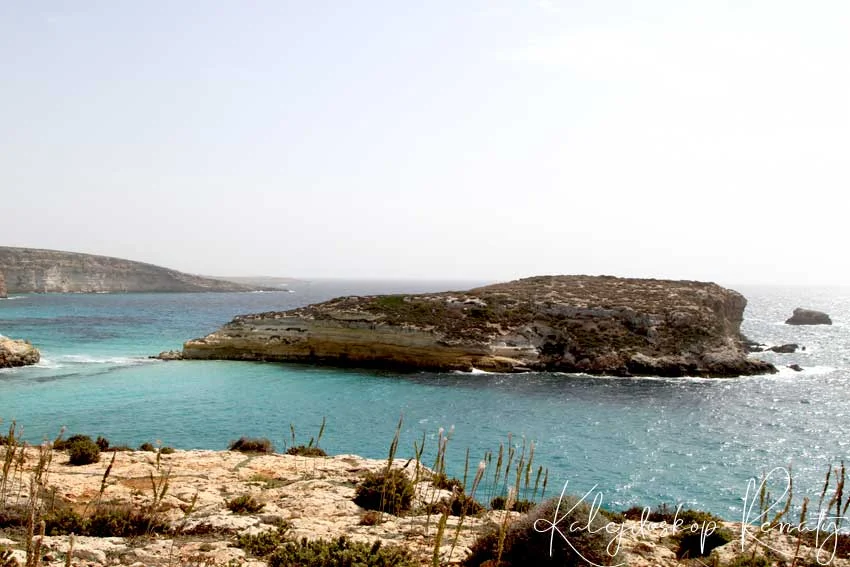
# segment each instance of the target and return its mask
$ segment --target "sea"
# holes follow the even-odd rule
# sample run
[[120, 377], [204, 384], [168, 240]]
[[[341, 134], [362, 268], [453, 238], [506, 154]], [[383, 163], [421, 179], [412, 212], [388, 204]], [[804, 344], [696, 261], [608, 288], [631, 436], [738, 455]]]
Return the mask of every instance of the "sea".
[[[399, 421], [402, 425], [397, 457], [413, 458], [415, 445], [425, 440], [424, 463], [434, 458], [440, 435], [448, 435], [447, 472], [462, 478], [468, 462], [470, 478], [480, 462], [491, 455], [481, 492], [491, 496], [501, 489], [492, 485], [499, 446], [534, 449], [529, 484], [534, 484], [539, 466], [549, 473], [545, 497], [565, 491], [595, 499], [611, 510], [666, 504], [703, 509], [730, 520], [744, 519], [762, 477], [777, 501], [793, 479], [794, 507], [805, 497], [818, 501], [827, 470], [850, 458], [850, 289], [731, 285], [749, 299], [742, 330], [750, 339], [770, 345], [796, 343], [805, 348], [793, 354], [760, 353], [753, 355], [776, 364], [779, 374], [725, 379], [618, 378], [542, 373], [511, 375], [484, 373], [403, 373], [275, 363], [149, 360], [149, 355], [181, 347], [183, 341], [208, 334], [238, 314], [287, 309], [343, 295], [420, 292], [468, 288], [482, 282], [295, 280], [285, 290], [269, 292], [174, 294], [25, 294], [0, 301], [0, 334], [28, 339], [42, 351], [42, 361], [34, 367], [0, 370], [0, 430], [15, 421], [31, 444], [54, 438], [60, 430], [106, 437], [114, 444], [157, 442], [181, 449], [224, 449], [239, 436], [268, 437], [281, 452], [289, 445], [315, 441], [324, 418], [326, 426], [319, 445], [330, 454], [352, 454], [385, 459]], [[798, 305], [826, 311], [834, 318], [832, 326], [788, 326], [784, 321]], [[799, 373], [787, 367], [794, 362], [804, 368]]]

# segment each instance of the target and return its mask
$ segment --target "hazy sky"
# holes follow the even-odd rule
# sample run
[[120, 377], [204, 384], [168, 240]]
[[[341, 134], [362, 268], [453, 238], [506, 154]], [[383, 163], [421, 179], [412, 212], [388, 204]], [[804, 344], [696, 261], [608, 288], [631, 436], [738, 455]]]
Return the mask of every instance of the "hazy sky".
[[613, 1], [241, 2], [150, 2], [109, 0], [100, 2], [0, 2], [0, 244], [60, 249], [125, 257], [201, 274], [501, 279], [537, 274], [580, 273], [710, 280], [729, 283], [850, 283], [850, 264], [847, 260], [850, 161], [850, 1]]

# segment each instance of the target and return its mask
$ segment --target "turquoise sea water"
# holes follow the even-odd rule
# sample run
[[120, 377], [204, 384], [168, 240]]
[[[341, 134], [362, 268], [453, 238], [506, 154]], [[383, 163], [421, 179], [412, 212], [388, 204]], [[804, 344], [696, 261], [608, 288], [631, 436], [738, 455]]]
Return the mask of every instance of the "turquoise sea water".
[[[525, 375], [400, 373], [332, 369], [298, 365], [227, 362], [164, 362], [145, 359], [148, 354], [179, 347], [183, 340], [207, 334], [237, 314], [288, 308], [340, 295], [469, 288], [468, 282], [335, 282], [292, 283], [295, 293], [62, 295], [26, 295], [0, 301], [0, 334], [28, 338], [42, 350], [44, 360], [36, 367], [0, 371], [0, 418], [19, 421], [31, 442], [54, 437], [60, 427], [132, 445], [155, 440], [180, 448], [222, 449], [239, 435], [269, 436], [281, 450], [289, 440], [289, 423], [295, 424], [299, 443], [316, 434], [324, 415], [328, 423], [321, 445], [330, 453], [354, 453], [377, 458], [385, 457], [399, 416], [405, 417], [399, 457], [412, 457], [413, 443], [425, 433], [432, 456], [439, 428], [455, 428], [448, 452], [450, 471], [461, 476], [467, 447], [473, 468], [488, 450], [496, 451], [512, 432], [515, 444], [524, 439], [536, 442], [535, 462], [550, 468], [550, 493], [569, 483], [570, 492], [584, 492], [596, 485], [607, 507], [618, 508], [678, 501], [733, 519], [739, 517], [748, 479], [773, 468], [792, 466], [796, 494], [817, 498], [827, 465], [850, 457], [850, 289], [737, 288], [749, 298], [743, 331], [752, 339], [771, 344], [795, 342], [808, 347], [795, 355], [758, 354], [784, 368], [778, 375], [730, 379], [626, 379], [535, 373]], [[798, 305], [829, 311], [835, 323], [832, 327], [789, 327], [782, 323]], [[783, 367], [793, 361], [806, 368], [801, 374]]]

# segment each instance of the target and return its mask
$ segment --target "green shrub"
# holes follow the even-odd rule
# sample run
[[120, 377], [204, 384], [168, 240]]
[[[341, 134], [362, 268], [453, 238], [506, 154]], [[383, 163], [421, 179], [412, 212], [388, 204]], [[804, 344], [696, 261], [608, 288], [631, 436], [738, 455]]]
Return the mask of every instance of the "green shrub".
[[25, 526], [28, 518], [28, 510], [25, 505], [17, 504], [9, 504], [0, 506], [0, 529], [11, 527], [20, 527]]
[[251, 514], [259, 512], [264, 508], [264, 504], [258, 502], [251, 494], [244, 494], [226, 502], [227, 508], [234, 513], [239, 514]]
[[244, 436], [230, 443], [227, 450], [233, 451], [237, 451], [245, 453], [251, 453], [270, 454], [274, 453], [274, 447], [269, 439], [265, 438], [249, 438]]
[[[702, 526], [702, 523], [711, 521], [718, 522], [722, 521], [722, 519], [707, 512], [690, 509], [681, 509], [665, 504], [661, 504], [654, 509], [651, 508], [646, 520], [653, 523], [660, 522], [665, 522], [672, 525], [676, 519], [681, 520], [683, 526], [688, 527], [694, 523]], [[622, 513], [625, 518], [631, 520], [640, 520], [645, 509], [635, 506]]]
[[294, 455], [308, 457], [324, 457], [328, 455], [324, 450], [318, 447], [305, 445], [299, 445], [297, 446], [289, 447], [286, 452], [289, 455]]
[[770, 567], [774, 564], [764, 555], [758, 554], [753, 558], [750, 553], [737, 555], [726, 567]]
[[357, 486], [354, 501], [358, 506], [370, 510], [376, 510], [389, 513], [397, 516], [411, 508], [414, 492], [413, 483], [403, 471], [398, 469], [391, 469], [388, 474], [383, 471], [379, 473], [368, 472], [364, 479]]
[[463, 486], [461, 481], [456, 478], [449, 478], [443, 473], [438, 473], [432, 479], [432, 483], [434, 487], [438, 489], [451, 491], [456, 489], [460, 492], [463, 492]]
[[142, 451], [151, 452], [155, 452], [156, 450], [155, 446], [152, 443], [148, 442], [144, 442], [139, 446], [139, 450]]
[[98, 462], [100, 459], [100, 447], [88, 437], [80, 439], [76, 439], [67, 446], [70, 464], [77, 466], [85, 465]]
[[20, 567], [20, 565], [16, 559], [14, 558], [12, 550], [0, 544], [0, 567]]
[[175, 453], [176, 451], [173, 447], [167, 446], [165, 446], [160, 449], [160, 454], [165, 455], [167, 455]]
[[129, 537], [140, 536], [156, 532], [163, 533], [169, 531], [169, 525], [160, 517], [146, 513], [142, 510], [129, 505], [114, 505], [100, 505], [86, 518], [69, 508], [59, 509], [45, 517], [45, 532], [49, 535], [67, 535], [72, 533], [83, 536], [104, 537]]
[[67, 440], [60, 439], [54, 442], [53, 449], [59, 451], [67, 451], [71, 444], [81, 441], [86, 441], [94, 443], [90, 437], [86, 435], [78, 434], [70, 436]]
[[103, 453], [108, 450], [110, 446], [109, 440], [101, 436], [98, 436], [95, 441], [95, 443]]
[[372, 545], [348, 540], [344, 535], [334, 541], [318, 540], [309, 541], [305, 538], [299, 542], [289, 541], [280, 546], [268, 559], [268, 567], [413, 567], [418, 566], [407, 550], [394, 546], [382, 546], [380, 541], [375, 541]]
[[[517, 511], [515, 512], [525, 513], [531, 510], [536, 504], [534, 501], [524, 499], [515, 501], [511, 507], [511, 511]], [[495, 496], [490, 502], [490, 506], [492, 510], [504, 510], [506, 503], [505, 497], [501, 496]]]
[[479, 514], [484, 510], [483, 506], [473, 498], [461, 492], [450, 498], [444, 498], [436, 502], [425, 505], [425, 512], [431, 514], [438, 514], [442, 513], [445, 507], [449, 505], [449, 514], [452, 516], [470, 516]]
[[[609, 554], [608, 545], [616, 535], [607, 533], [605, 527], [609, 520], [602, 515], [597, 515], [590, 521], [590, 505], [572, 496], [564, 496], [558, 509], [558, 498], [549, 500], [538, 505], [529, 513], [508, 527], [504, 535], [500, 567], [543, 566], [564, 566], [575, 567], [586, 565], [588, 561], [600, 565], [620, 563], [613, 554], [615, 550], [613, 544]], [[493, 526], [471, 546], [471, 553], [462, 564], [469, 567], [477, 567], [488, 562], [494, 565], [498, 556], [500, 535], [499, 528]], [[569, 542], [557, 532], [546, 531], [556, 518], [556, 507], [558, 511], [557, 527]], [[570, 530], [571, 525], [578, 526], [582, 529]], [[550, 556], [550, 540], [552, 544], [552, 551]]]
[[247, 534], [240, 536], [237, 540], [237, 546], [243, 549], [246, 553], [255, 557], [263, 558], [270, 555], [281, 545], [286, 541], [286, 532], [290, 529], [290, 524], [284, 523], [275, 530], [262, 532], [252, 535]]
[[87, 524], [82, 516], [70, 508], [58, 508], [45, 517], [45, 531], [46, 535], [50, 536], [70, 534], [83, 534], [87, 532]]

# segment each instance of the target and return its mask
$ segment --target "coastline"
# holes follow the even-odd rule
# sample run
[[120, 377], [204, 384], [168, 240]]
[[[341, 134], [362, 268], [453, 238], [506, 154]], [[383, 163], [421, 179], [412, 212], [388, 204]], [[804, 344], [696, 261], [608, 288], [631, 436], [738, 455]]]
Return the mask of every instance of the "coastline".
[[[284, 523], [293, 538], [334, 540], [342, 536], [369, 544], [380, 540], [383, 546], [399, 546], [409, 551], [420, 566], [432, 565], [439, 514], [422, 512], [427, 503], [451, 497], [451, 491], [435, 488], [431, 471], [423, 467], [416, 488], [414, 511], [397, 517], [386, 513], [377, 524], [364, 525], [365, 510], [354, 504], [355, 487], [365, 475], [386, 469], [387, 460], [366, 459], [352, 454], [327, 457], [307, 457], [283, 454], [247, 454], [231, 451], [181, 451], [170, 452], [122, 451], [104, 454], [100, 462], [81, 466], [69, 466], [65, 452], [52, 451], [46, 505], [55, 508], [59, 499], [67, 507], [85, 513], [103, 505], [145, 507], [164, 478], [168, 484], [160, 503], [160, 512], [172, 531], [141, 537], [74, 537], [74, 558], [88, 565], [241, 565], [259, 567], [267, 563], [236, 546], [240, 536], [273, 533]], [[639, 520], [619, 518], [608, 522], [610, 533], [604, 536], [619, 547], [613, 565], [676, 567], [693, 564], [676, 556], [677, 534], [698, 533], [689, 520], [648, 521], [648, 516]], [[447, 516], [438, 552], [440, 565], [459, 565], [488, 526], [521, 524], [522, 514], [490, 509], [476, 516]], [[709, 536], [719, 529], [733, 536], [702, 561], [726, 565], [740, 556], [738, 536], [770, 546], [776, 552], [812, 558], [817, 546], [803, 546], [803, 553], [795, 549], [796, 538], [775, 532], [760, 532], [739, 522], [718, 522], [698, 528]], [[56, 534], [41, 539], [47, 567], [64, 565], [71, 537]], [[0, 545], [12, 549], [12, 555], [24, 565], [26, 535], [16, 528], [0, 527]], [[227, 510], [229, 500], [249, 494], [263, 505], [261, 510], [240, 514]], [[29, 448], [23, 474], [8, 487], [17, 495], [21, 482], [25, 486], [38, 460], [38, 448]], [[393, 467], [414, 478], [415, 472], [410, 459], [393, 459]], [[850, 560], [836, 556], [822, 564], [846, 567]], [[545, 528], [540, 528], [540, 545], [549, 541]], [[566, 528], [555, 537], [571, 537]]]

